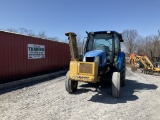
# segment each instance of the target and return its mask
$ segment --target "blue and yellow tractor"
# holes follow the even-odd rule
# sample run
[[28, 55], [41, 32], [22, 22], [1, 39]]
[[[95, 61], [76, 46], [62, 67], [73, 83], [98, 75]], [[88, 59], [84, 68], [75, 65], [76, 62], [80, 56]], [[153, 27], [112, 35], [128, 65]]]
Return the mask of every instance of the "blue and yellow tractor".
[[71, 94], [72, 93], [73, 93], [77, 90], [78, 82], [78, 81], [92, 83], [96, 83], [107, 80], [111, 80], [112, 82], [112, 96], [118, 98], [120, 95], [120, 87], [125, 85], [125, 53], [121, 51], [121, 47], [120, 42], [123, 42], [122, 35], [114, 31], [100, 31], [96, 32], [86, 32], [87, 34], [87, 38], [83, 48], [83, 56], [81, 59], [78, 50], [76, 38], [76, 34], [72, 32], [65, 33], [66, 36], [68, 36], [71, 55], [71, 59], [70, 63], [69, 70], [66, 76], [65, 87], [67, 92]]

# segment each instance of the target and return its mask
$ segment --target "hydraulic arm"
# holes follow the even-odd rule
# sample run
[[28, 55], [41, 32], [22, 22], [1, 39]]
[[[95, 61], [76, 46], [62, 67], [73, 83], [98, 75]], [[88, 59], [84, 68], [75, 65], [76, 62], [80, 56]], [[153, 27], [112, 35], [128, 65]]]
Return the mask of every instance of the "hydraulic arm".
[[72, 32], [68, 32], [64, 34], [67, 36], [68, 36], [69, 44], [71, 55], [71, 60], [74, 61], [79, 61], [79, 54], [77, 45], [76, 34]]
[[146, 73], [147, 74], [154, 74], [152, 73], [156, 72], [160, 73], [160, 68], [155, 67], [151, 61], [148, 57], [149, 56], [144, 55], [140, 55], [130, 54], [130, 59], [131, 67], [132, 71], [134, 71], [138, 69], [137, 63], [138, 61], [141, 65], [140, 69], [141, 68], [142, 68], [142, 72]]

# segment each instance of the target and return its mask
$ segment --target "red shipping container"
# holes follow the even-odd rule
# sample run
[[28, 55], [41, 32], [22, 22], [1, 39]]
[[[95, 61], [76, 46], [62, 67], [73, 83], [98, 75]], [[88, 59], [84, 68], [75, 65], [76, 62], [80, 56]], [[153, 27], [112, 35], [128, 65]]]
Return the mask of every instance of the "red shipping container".
[[0, 32], [0, 83], [4, 83], [6, 81], [10, 79], [18, 78], [26, 76], [45, 72], [50, 71], [52, 71], [64, 68], [69, 66], [70, 58], [69, 44], [48, 40], [39, 38], [37, 38], [23, 35], [12, 33], [1, 31]]

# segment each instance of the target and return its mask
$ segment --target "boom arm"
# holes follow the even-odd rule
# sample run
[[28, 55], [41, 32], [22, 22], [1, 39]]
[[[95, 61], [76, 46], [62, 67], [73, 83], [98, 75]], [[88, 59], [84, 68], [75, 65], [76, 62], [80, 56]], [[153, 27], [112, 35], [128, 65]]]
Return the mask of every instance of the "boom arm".
[[160, 72], [160, 68], [156, 68], [150, 60], [146, 55], [141, 56], [141, 55], [130, 54], [130, 59], [132, 70], [137, 70], [136, 61], [142, 62], [140, 63], [142, 64], [144, 69], [148, 71], [159, 72]]
[[130, 59], [132, 67], [136, 67], [136, 61], [140, 61], [143, 65], [145, 69], [146, 68], [153, 69], [154, 67], [154, 66], [148, 57], [145, 55], [142, 56], [140, 55], [131, 54], [130, 57]]
[[68, 32], [64, 34], [67, 36], [68, 36], [69, 44], [71, 55], [71, 60], [75, 61], [79, 61], [79, 54], [77, 45], [76, 34], [73, 32]]

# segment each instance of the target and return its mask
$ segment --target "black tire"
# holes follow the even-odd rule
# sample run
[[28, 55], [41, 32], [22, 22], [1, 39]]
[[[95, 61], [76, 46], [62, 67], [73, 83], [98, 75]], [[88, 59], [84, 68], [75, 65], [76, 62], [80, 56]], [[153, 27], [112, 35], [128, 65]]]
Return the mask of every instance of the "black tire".
[[125, 86], [125, 78], [126, 68], [125, 63], [126, 65], [125, 61], [125, 57], [123, 60], [122, 66], [122, 70], [120, 72], [120, 78], [121, 86]]
[[117, 98], [119, 98], [120, 94], [120, 73], [118, 72], [114, 72], [112, 76], [112, 97]]
[[143, 69], [139, 69], [141, 70], [141, 73], [143, 73]]
[[145, 68], [144, 73], [145, 74], [147, 74], [147, 70]]
[[66, 76], [65, 85], [66, 91], [70, 94], [74, 93], [75, 92], [76, 92], [78, 84], [78, 81], [73, 81], [69, 79], [69, 72], [67, 72]]
[[149, 70], [149, 74], [152, 75], [153, 75], [153, 71], [151, 70]]
[[150, 74], [153, 75], [153, 71], [151, 69]]
[[145, 69], [143, 69], [143, 73], [145, 74]]

